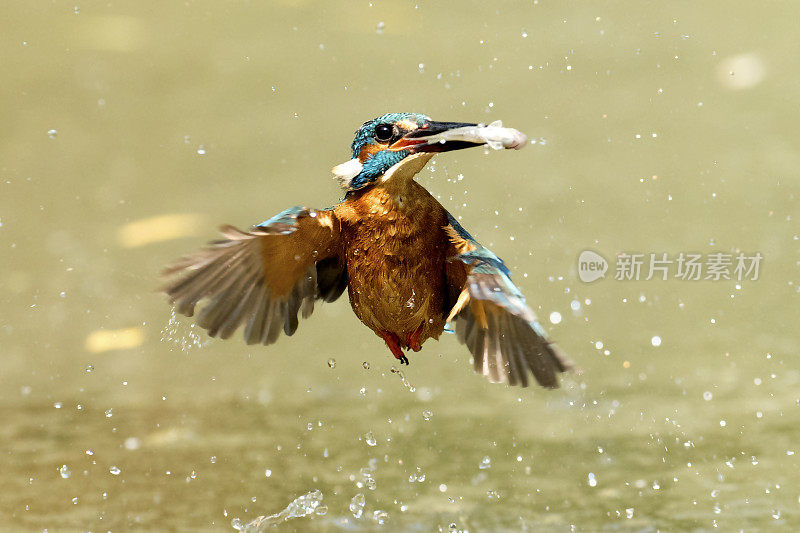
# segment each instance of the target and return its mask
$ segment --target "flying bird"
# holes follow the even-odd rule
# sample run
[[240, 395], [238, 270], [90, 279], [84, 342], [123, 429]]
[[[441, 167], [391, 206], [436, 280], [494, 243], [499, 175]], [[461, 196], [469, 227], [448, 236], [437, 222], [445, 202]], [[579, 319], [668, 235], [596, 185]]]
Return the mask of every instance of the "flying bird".
[[332, 169], [344, 190], [344, 200], [325, 210], [294, 206], [245, 231], [229, 226], [221, 227], [222, 239], [191, 255], [184, 256], [164, 270], [168, 281], [163, 290], [179, 313], [193, 317], [198, 301], [207, 300], [195, 321], [213, 337], [228, 338], [242, 326], [247, 344], [273, 344], [282, 332], [291, 337], [299, 325], [298, 313], [308, 319], [317, 301], [333, 302], [347, 289], [352, 310], [363, 323], [381, 338], [401, 364], [409, 364], [404, 349], [418, 352], [428, 339], [438, 339], [444, 330], [455, 331], [457, 338], [472, 352], [474, 370], [493, 381], [528, 387], [531, 375], [543, 387], [558, 388], [558, 374], [572, 368], [572, 363], [547, 335], [501, 259], [474, 239], [459, 223], [414, 177], [436, 153], [485, 145], [496, 149], [524, 147], [526, 136], [497, 122], [487, 125], [435, 121], [419, 113], [390, 113], [364, 123], [357, 131], [352, 144], [352, 158]]

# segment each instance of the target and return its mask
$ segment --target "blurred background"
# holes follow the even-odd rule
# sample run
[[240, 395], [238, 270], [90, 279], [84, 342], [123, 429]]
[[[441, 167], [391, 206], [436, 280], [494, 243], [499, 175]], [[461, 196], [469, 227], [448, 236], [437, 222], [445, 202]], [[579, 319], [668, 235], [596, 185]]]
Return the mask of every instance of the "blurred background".
[[[797, 3], [585, 2], [207, 2], [25, 2], [4, 2], [0, 50], [0, 306], [0, 530], [228, 531], [308, 495], [277, 519], [287, 531], [439, 531], [759, 529], [800, 527], [800, 386], [798, 197], [800, 193], [798, 7]], [[188, 319], [176, 318], [157, 290], [162, 265], [214, 238], [222, 222], [246, 228], [292, 205], [330, 206], [342, 196], [328, 169], [348, 158], [353, 133], [365, 120], [391, 111], [418, 111], [439, 120], [486, 122], [499, 120], [528, 134], [532, 144], [520, 152], [463, 151], [440, 155], [417, 177], [478, 239], [502, 257], [552, 335], [583, 369], [554, 392], [493, 385], [471, 371], [469, 354], [452, 336], [429, 342], [400, 375], [384, 343], [354, 318], [346, 298], [319, 307], [294, 336], [268, 348], [210, 339]], [[763, 255], [758, 280], [614, 280], [614, 258], [621, 253], [741, 253]], [[611, 262], [606, 278], [587, 285], [577, 278], [577, 257], [590, 248]]]

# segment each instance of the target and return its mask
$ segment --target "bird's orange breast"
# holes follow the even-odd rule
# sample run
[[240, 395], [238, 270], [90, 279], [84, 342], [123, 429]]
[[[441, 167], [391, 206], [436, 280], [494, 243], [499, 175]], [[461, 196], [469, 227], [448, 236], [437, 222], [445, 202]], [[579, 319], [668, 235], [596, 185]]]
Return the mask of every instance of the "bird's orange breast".
[[363, 192], [356, 194], [337, 207], [336, 212], [343, 224], [342, 231], [346, 256], [350, 300], [354, 311], [364, 324], [377, 333], [386, 332], [394, 333], [404, 343], [414, 331], [421, 327], [420, 344], [429, 337], [438, 338], [445, 324], [445, 253], [448, 241], [443, 228], [446, 223], [445, 209], [421, 186], [411, 180], [396, 189], [390, 184], [376, 184]]

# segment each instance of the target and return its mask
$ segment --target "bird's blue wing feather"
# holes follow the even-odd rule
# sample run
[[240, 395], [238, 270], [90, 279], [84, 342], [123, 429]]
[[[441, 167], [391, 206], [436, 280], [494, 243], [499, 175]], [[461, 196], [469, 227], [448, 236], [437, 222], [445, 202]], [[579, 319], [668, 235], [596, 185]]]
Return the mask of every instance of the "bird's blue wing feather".
[[471, 236], [448, 212], [448, 226], [444, 228], [452, 241], [448, 256], [447, 276], [454, 304], [449, 316], [455, 319], [455, 328], [460, 341], [466, 344], [473, 354], [475, 370], [485, 375], [492, 381], [500, 381], [527, 386], [529, 371], [542, 386], [558, 387], [557, 374], [571, 367], [569, 360], [549, 339], [545, 330], [527, 304], [521, 292], [512, 281], [510, 272], [501, 259]]

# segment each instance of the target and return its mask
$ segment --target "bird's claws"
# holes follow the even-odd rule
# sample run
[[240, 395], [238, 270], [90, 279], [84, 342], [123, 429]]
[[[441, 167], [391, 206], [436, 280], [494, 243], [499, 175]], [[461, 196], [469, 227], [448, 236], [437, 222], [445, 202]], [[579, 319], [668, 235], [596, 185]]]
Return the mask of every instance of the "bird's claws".
[[424, 324], [421, 324], [412, 334], [408, 336], [407, 344], [409, 348], [415, 352], [419, 352], [421, 349], [421, 345], [419, 341], [420, 335], [421, 335]]
[[400, 341], [396, 334], [388, 332], [382, 332], [378, 334], [384, 339], [384, 340], [395, 358], [402, 364], [408, 365], [409, 363], [407, 358], [404, 354], [400, 346]]

